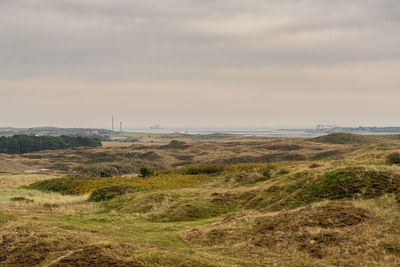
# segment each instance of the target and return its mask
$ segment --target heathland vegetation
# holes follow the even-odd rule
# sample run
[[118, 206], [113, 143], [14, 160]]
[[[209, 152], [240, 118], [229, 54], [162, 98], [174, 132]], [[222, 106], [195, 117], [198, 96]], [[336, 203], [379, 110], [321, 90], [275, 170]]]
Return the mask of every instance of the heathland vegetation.
[[[334, 134], [314, 139], [256, 138], [233, 136], [151, 136], [151, 143], [147, 136], [131, 146], [80, 148], [57, 151], [45, 151], [19, 155], [1, 155], [0, 161], [10, 166], [7, 173], [0, 174], [0, 266], [249, 266], [395, 266], [400, 264], [400, 155], [400, 136], [354, 136]], [[42, 174], [22, 174], [27, 168], [50, 168]]]
[[22, 135], [15, 135], [10, 137], [0, 136], [0, 153], [14, 154], [18, 154], [46, 150], [53, 150], [70, 148], [77, 147], [96, 147], [101, 146], [101, 142], [98, 139], [94, 138], [78, 136], [77, 137], [69, 136], [44, 136]]

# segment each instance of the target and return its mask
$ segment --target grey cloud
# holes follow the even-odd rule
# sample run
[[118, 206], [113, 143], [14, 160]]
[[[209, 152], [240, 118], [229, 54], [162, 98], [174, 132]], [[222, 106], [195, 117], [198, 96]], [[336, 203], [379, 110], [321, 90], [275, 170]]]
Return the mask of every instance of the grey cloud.
[[[238, 65], [244, 61], [258, 65], [298, 63], [305, 64], [325, 63], [330, 64], [339, 61], [348, 61], [385, 59], [398, 57], [397, 48], [400, 42], [399, 27], [395, 10], [399, 10], [400, 3], [393, 1], [330, 1], [324, 0], [304, 1], [262, 1], [258, 0], [244, 1], [188, 1], [178, 0], [156, 1], [152, 0], [144, 1], [51, 1], [41, 0], [31, 1], [25, 0], [7, 4], [6, 8], [2, 8], [0, 32], [4, 41], [0, 44], [2, 61], [12, 62], [18, 66], [24, 62], [44, 68], [49, 65], [51, 69], [64, 66], [68, 68], [74, 65], [123, 64], [129, 64], [175, 66], [182, 64], [207, 66], [234, 64]], [[379, 49], [370, 46], [373, 41]], [[338, 46], [336, 50], [331, 46]]]
[[[101, 103], [113, 95], [104, 93], [115, 84], [124, 87], [127, 95], [142, 100], [150, 96], [136, 95], [139, 87], [127, 85], [147, 83], [156, 84], [150, 91], [154, 94], [171, 90], [171, 106], [180, 104], [176, 100], [181, 95], [187, 96], [187, 101], [195, 101], [189, 96], [203, 89], [192, 84], [178, 83], [165, 89], [165, 84], [176, 82], [204, 82], [207, 93], [217, 92], [215, 103], [207, 104], [217, 112], [216, 102], [227, 104], [224, 96], [233, 91], [232, 102], [238, 103], [248, 91], [266, 98], [270, 92], [293, 92], [299, 95], [321, 92], [319, 100], [323, 98], [322, 94], [340, 88], [341, 92], [396, 92], [399, 81], [394, 75], [400, 66], [400, 1], [394, 0], [173, 0], [1, 0], [0, 5], [0, 94], [14, 101], [22, 95], [19, 82], [37, 102], [32, 92], [37, 91], [43, 101], [33, 107], [38, 107], [48, 100], [54, 99], [57, 95], [48, 91], [54, 90], [67, 95], [70, 89], [56, 84], [67, 81], [85, 84], [77, 86], [82, 92], [80, 98], [87, 102], [101, 84], [107, 85], [95, 99]], [[359, 70], [364, 70], [370, 76], [364, 80]], [[249, 96], [247, 106], [250, 111], [253, 98]], [[189, 110], [193, 103], [181, 108]]]

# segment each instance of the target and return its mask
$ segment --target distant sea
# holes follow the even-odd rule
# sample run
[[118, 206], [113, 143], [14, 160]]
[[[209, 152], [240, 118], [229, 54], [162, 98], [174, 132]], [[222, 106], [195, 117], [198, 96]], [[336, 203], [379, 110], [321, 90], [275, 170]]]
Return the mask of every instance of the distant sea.
[[172, 133], [176, 132], [190, 134], [211, 134], [216, 133], [233, 134], [249, 136], [279, 137], [315, 137], [320, 136], [326, 133], [322, 133], [308, 132], [307, 129], [294, 129], [254, 128], [191, 128], [169, 128], [166, 127], [161, 129], [139, 128], [128, 128], [124, 130], [133, 132], [156, 133]]

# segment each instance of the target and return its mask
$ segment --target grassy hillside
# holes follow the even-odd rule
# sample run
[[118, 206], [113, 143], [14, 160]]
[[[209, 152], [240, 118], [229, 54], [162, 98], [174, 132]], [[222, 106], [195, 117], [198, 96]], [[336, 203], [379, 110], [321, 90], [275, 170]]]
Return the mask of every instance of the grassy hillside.
[[[143, 153], [154, 152], [162, 156], [151, 160], [156, 164], [166, 164], [151, 176], [145, 178], [134, 175], [107, 177], [56, 173], [42, 174], [0, 174], [0, 181], [0, 266], [95, 266], [327, 266], [395, 266], [400, 264], [400, 166], [389, 163], [388, 156], [400, 150], [395, 136], [373, 137], [371, 142], [333, 145], [299, 139], [222, 141], [214, 143], [186, 142], [187, 147], [145, 147]], [[185, 151], [200, 161], [206, 151], [203, 163], [171, 168], [173, 161], [168, 161], [170, 154]], [[307, 159], [293, 160], [281, 157], [265, 162], [253, 159], [278, 152], [284, 155], [301, 154]], [[114, 155], [124, 161], [121, 147], [104, 150], [104, 157]], [[248, 163], [214, 163], [233, 156], [232, 150], [239, 150], [235, 156]], [[77, 151], [83, 155], [99, 153], [99, 150]], [[17, 162], [22, 158], [17, 157], [9, 160]]]
[[335, 144], [357, 144], [370, 143], [379, 140], [379, 136], [372, 136], [356, 134], [346, 133], [332, 133], [330, 134], [318, 137], [311, 139], [311, 141], [324, 143]]

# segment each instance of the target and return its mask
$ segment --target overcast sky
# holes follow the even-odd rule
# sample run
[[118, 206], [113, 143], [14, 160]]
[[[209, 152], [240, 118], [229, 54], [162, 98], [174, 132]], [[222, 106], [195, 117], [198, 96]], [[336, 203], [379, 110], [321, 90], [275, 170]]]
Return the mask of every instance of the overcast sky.
[[112, 113], [129, 127], [148, 126], [157, 123], [167, 126], [307, 126], [332, 123], [351, 126], [368, 125], [400, 125], [400, 0], [137, 0], [0, 0], [0, 126], [38, 126], [47, 125], [77, 127], [107, 127]]

